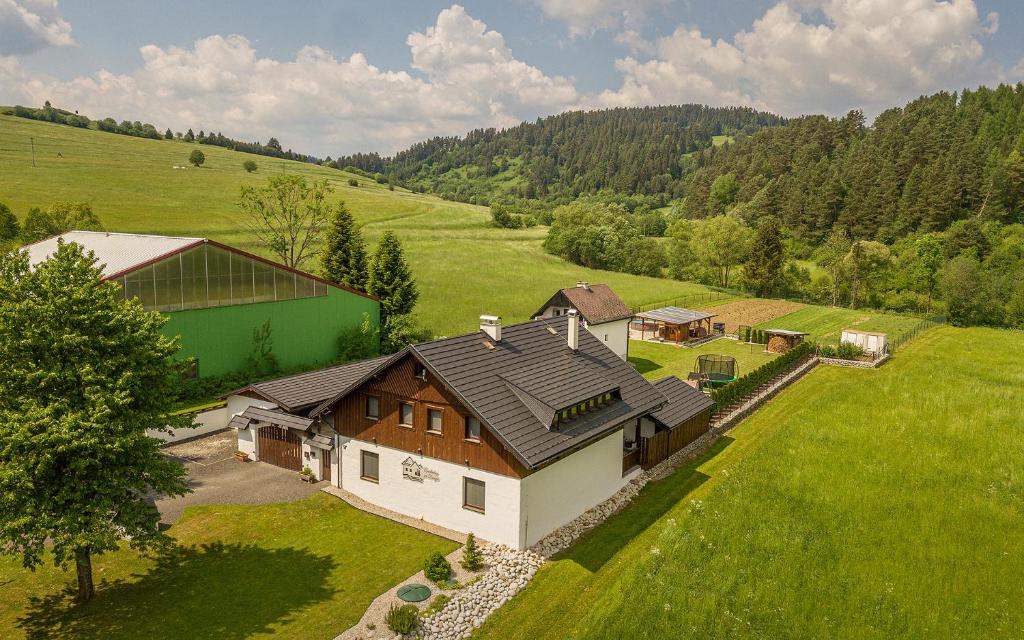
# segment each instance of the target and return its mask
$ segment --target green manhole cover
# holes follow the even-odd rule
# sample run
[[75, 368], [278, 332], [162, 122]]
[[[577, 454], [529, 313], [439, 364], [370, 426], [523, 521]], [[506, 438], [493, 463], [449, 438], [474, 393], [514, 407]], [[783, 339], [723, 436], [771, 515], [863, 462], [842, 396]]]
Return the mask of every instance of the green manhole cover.
[[397, 590], [397, 594], [400, 599], [407, 602], [420, 602], [425, 600], [430, 597], [431, 591], [426, 585], [413, 583], [405, 585], [401, 587]]

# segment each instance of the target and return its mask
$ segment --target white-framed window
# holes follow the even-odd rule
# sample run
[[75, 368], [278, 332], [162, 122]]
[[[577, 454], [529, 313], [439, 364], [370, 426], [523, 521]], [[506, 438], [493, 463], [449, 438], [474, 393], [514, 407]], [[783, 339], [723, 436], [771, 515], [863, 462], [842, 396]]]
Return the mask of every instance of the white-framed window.
[[361, 454], [360, 478], [375, 483], [379, 482], [379, 454], [363, 450]]
[[375, 396], [366, 396], [366, 418], [379, 419], [380, 414], [379, 407], [379, 398]]
[[399, 426], [412, 427], [414, 426], [414, 408], [411, 403], [403, 402], [399, 402]]
[[480, 437], [481, 428], [479, 420], [473, 416], [467, 416], [465, 420], [465, 439], [469, 440], [478, 441]]
[[474, 478], [464, 477], [463, 488], [463, 508], [481, 513], [485, 513], [485, 482]]

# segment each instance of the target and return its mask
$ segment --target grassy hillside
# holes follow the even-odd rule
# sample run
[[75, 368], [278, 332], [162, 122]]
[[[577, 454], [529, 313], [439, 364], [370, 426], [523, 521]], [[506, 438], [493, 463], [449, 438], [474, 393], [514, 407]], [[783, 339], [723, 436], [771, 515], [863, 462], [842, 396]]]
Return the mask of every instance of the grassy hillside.
[[[220, 148], [175, 141], [141, 139], [0, 115], [0, 199], [23, 217], [28, 208], [63, 199], [88, 201], [109, 230], [203, 236], [266, 255], [243, 225], [236, 203], [241, 184], [260, 185], [267, 176], [284, 172], [301, 174], [310, 179], [328, 179], [362, 225], [368, 242], [373, 243], [385, 228], [395, 229], [406, 247], [422, 293], [417, 315], [439, 336], [472, 330], [480, 313], [498, 313], [508, 321], [524, 320], [558, 288], [583, 280], [608, 283], [632, 306], [704, 291], [704, 286], [586, 269], [545, 254], [540, 247], [545, 228], [514, 231], [493, 228], [486, 209], [383, 186], [351, 174], [307, 164], [239, 153]], [[190, 150], [200, 147], [207, 157], [204, 167], [196, 169], [186, 163]], [[258, 172], [248, 175], [240, 165], [249, 158], [259, 164]], [[35, 139], [36, 167], [32, 166], [30, 138]], [[361, 186], [350, 187], [346, 180], [357, 177]]]
[[[1012, 638], [1024, 627], [1024, 582], [1024, 537], [1020, 532], [1024, 498], [1019, 471], [1024, 462], [1021, 389], [1024, 384], [1024, 335], [1018, 332], [945, 328], [924, 333], [881, 369], [868, 371], [820, 367], [749, 418], [702, 458], [663, 481], [648, 485], [631, 507], [608, 521], [540, 571], [528, 588], [493, 616], [475, 637], [509, 640], [699, 637], [704, 638]], [[966, 367], [963, 363], [984, 357], [984, 367]]]
[[888, 333], [893, 338], [905, 332], [920, 322], [920, 318], [890, 314], [869, 310], [816, 306], [808, 306], [791, 313], [756, 325], [761, 329], [774, 328], [808, 332], [810, 338], [821, 343], [838, 343], [843, 329], [852, 328], [864, 331], [876, 331]]

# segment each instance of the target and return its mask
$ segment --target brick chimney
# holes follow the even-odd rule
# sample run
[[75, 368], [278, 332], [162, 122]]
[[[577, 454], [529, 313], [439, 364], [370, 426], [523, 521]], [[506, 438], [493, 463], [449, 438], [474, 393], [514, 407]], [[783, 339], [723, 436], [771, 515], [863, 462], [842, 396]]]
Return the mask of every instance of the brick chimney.
[[568, 323], [567, 339], [568, 345], [574, 351], [578, 350], [579, 344], [579, 327], [578, 312], [574, 309], [569, 309], [567, 313]]
[[492, 342], [501, 342], [501, 320], [500, 316], [490, 315], [480, 315], [480, 329], [491, 338]]

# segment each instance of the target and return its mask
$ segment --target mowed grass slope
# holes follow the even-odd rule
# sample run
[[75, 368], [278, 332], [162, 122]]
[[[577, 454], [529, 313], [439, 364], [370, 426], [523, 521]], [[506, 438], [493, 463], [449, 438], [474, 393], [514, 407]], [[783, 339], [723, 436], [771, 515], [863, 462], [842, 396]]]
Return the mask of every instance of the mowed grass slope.
[[886, 313], [872, 310], [819, 306], [808, 306], [791, 313], [757, 324], [756, 327], [762, 329], [773, 328], [807, 332], [810, 338], [821, 343], [838, 343], [843, 329], [851, 328], [866, 331], [875, 331], [888, 333], [891, 339], [907, 331], [920, 322], [921, 318]]
[[531, 585], [490, 619], [475, 637], [530, 640], [574, 638], [1019, 638], [1024, 625], [1024, 533], [1020, 527], [1024, 517], [1024, 426], [1019, 419], [1024, 410], [1024, 335], [1018, 332], [942, 327], [919, 336], [882, 369], [867, 371], [820, 367], [749, 418], [706, 455], [664, 481], [648, 485], [636, 502], [540, 571]]
[[[630, 306], [704, 292], [702, 285], [585, 269], [544, 253], [541, 244], [546, 228], [512, 231], [492, 227], [487, 208], [451, 202], [397, 188], [393, 192], [371, 180], [324, 167], [233, 152], [218, 147], [174, 141], [141, 139], [0, 115], [0, 199], [22, 216], [31, 206], [45, 206], [56, 200], [87, 201], [109, 230], [208, 237], [268, 256], [245, 226], [236, 204], [241, 185], [262, 185], [268, 176], [294, 172], [312, 180], [327, 179], [358, 220], [371, 247], [384, 229], [394, 229], [403, 242], [422, 292], [416, 315], [437, 335], [450, 335], [473, 330], [481, 313], [501, 314], [508, 321], [523, 321], [557, 290], [581, 280], [609, 283]], [[186, 162], [190, 152], [199, 147], [207, 157], [202, 168], [194, 168]], [[240, 167], [245, 159], [255, 159], [260, 169], [250, 175]], [[33, 167], [29, 138], [34, 138], [37, 167]], [[351, 177], [360, 181], [357, 188], [346, 184]], [[317, 270], [316, 262], [305, 265], [307, 270]]]
[[59, 572], [51, 564], [29, 573], [13, 558], [0, 556], [0, 638], [100, 639], [284, 638], [329, 640], [356, 622], [373, 599], [400, 580], [422, 568], [424, 559], [435, 550], [448, 554], [457, 544], [358, 510], [331, 496], [318, 494], [297, 503], [188, 508], [183, 519], [168, 531], [179, 544], [177, 552], [160, 560], [147, 559], [128, 549], [94, 557], [95, 599], [82, 607], [73, 603], [74, 569]]

